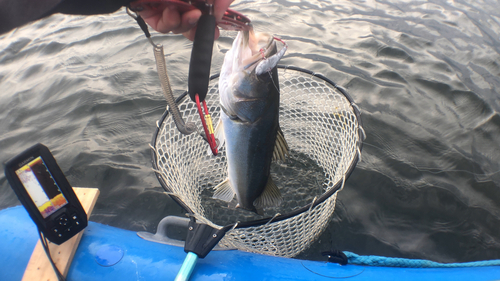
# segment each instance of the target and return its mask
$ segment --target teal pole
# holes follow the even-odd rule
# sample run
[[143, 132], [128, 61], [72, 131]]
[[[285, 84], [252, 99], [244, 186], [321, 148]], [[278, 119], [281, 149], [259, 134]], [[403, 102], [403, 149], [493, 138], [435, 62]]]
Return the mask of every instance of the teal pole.
[[190, 277], [197, 261], [198, 257], [195, 253], [191, 252], [188, 252], [186, 257], [175, 279], [175, 281], [185, 281], [189, 280]]

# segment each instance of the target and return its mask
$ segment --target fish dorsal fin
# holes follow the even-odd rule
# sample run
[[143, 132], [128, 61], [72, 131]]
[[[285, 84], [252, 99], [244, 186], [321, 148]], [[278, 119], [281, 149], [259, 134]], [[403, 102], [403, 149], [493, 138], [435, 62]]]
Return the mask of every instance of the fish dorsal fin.
[[258, 209], [269, 207], [275, 207], [280, 205], [282, 201], [282, 197], [280, 192], [278, 188], [270, 176], [263, 192], [254, 202], [254, 206]]
[[285, 159], [289, 154], [289, 147], [284, 137], [284, 135], [280, 127], [278, 129], [275, 146], [274, 148], [272, 161], [273, 160], [274, 161], [280, 160], [284, 161]]
[[212, 195], [213, 198], [222, 200], [228, 202], [230, 202], [233, 198], [235, 194], [231, 187], [230, 183], [228, 178], [222, 182], [215, 187], [214, 186], [215, 191], [213, 197]]

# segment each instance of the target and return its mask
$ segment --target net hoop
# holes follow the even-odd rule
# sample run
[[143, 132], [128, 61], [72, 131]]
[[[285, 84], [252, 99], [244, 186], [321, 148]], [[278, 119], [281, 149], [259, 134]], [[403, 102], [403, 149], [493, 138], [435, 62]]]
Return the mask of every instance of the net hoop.
[[[360, 116], [360, 111], [352, 98], [345, 89], [323, 75], [299, 67], [291, 66], [277, 65], [279, 69], [299, 71], [318, 78], [326, 82], [336, 89], [341, 92], [344, 97], [348, 100], [352, 107], [353, 112], [356, 116], [359, 128], [358, 131], [359, 141], [357, 142], [358, 152], [348, 169], [343, 180], [339, 182], [333, 187], [312, 202], [302, 207], [288, 213], [271, 217], [245, 222], [239, 222], [235, 228], [243, 228], [259, 226], [268, 223], [281, 221], [290, 218], [313, 208], [322, 203], [328, 198], [342, 188], [345, 182], [349, 177], [353, 171], [359, 160], [362, 147], [362, 141], [365, 137]], [[158, 136], [160, 132], [161, 125], [169, 115], [169, 113], [167, 109], [162, 116], [157, 122], [157, 126], [153, 135], [151, 143], [151, 153], [153, 170], [161, 186], [169, 193], [169, 189], [160, 173], [158, 173], [157, 154], [154, 148], [156, 144]], [[174, 194], [169, 194], [169, 196], [187, 212], [191, 214], [194, 213], [189, 206], [188, 206]], [[186, 91], [176, 99], [176, 103], [178, 104], [184, 100], [189, 93]], [[210, 80], [217, 79], [220, 75], [218, 74], [210, 76]], [[224, 226], [224, 228], [233, 228], [234, 224]]]

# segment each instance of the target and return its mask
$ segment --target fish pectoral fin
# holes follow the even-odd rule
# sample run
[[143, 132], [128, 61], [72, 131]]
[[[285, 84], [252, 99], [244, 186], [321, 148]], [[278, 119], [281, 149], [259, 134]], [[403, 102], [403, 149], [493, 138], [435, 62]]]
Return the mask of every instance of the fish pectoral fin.
[[[216, 142], [218, 151], [225, 143], [225, 138], [222, 120], [220, 118], [218, 122], [214, 131], [214, 135]], [[213, 153], [211, 147], [209, 146], [207, 150], [207, 155], [213, 155]]]
[[214, 136], [217, 142], [217, 146], [219, 150], [225, 143], [225, 139], [224, 128], [223, 124], [222, 119], [219, 119], [219, 122], [218, 122], [214, 131]]
[[260, 196], [254, 202], [254, 206], [258, 209], [259, 209], [267, 207], [275, 207], [280, 205], [282, 201], [282, 197], [280, 192], [278, 188], [275, 184], [271, 177], [269, 177], [268, 181], [264, 190]]
[[289, 154], [289, 147], [284, 137], [284, 135], [280, 127], [278, 129], [275, 146], [274, 148], [272, 161], [273, 160], [274, 161], [280, 160], [284, 161]]
[[222, 182], [215, 187], [214, 186], [215, 191], [212, 197], [213, 198], [221, 200], [228, 202], [232, 201], [233, 198], [235, 194], [231, 186], [228, 178]]

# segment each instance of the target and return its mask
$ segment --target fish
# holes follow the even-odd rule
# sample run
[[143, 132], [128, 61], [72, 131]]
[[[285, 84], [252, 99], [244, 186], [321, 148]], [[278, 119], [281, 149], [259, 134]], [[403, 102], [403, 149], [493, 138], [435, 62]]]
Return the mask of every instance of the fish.
[[[252, 30], [239, 31], [231, 47], [225, 55], [219, 78], [219, 89], [221, 109], [220, 120], [215, 130], [215, 135], [219, 142], [219, 146], [225, 145], [228, 177], [214, 188], [213, 198], [219, 199], [227, 202], [233, 202], [236, 196], [236, 203], [233, 207], [245, 209], [263, 215], [263, 208], [279, 206], [283, 200], [279, 189], [271, 178], [270, 169], [272, 160], [285, 160], [289, 149], [279, 125], [279, 111], [280, 95], [277, 65], [286, 52], [287, 46], [284, 42], [268, 33], [257, 33]], [[277, 42], [282, 42], [283, 46], [279, 51]]]

